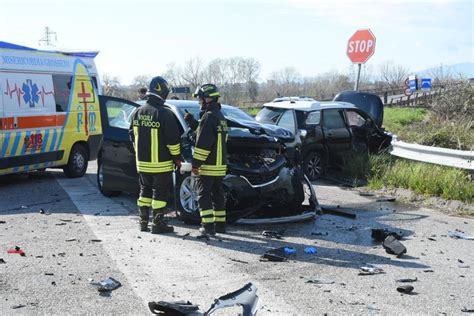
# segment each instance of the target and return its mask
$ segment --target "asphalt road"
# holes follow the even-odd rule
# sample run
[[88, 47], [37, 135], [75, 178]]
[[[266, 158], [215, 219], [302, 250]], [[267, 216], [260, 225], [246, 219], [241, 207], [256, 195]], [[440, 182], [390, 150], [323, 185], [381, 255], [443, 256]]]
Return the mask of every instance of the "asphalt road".
[[[474, 309], [473, 278], [474, 260], [474, 241], [449, 238], [447, 232], [458, 229], [474, 236], [474, 219], [447, 216], [431, 209], [421, 209], [393, 202], [375, 202], [375, 198], [360, 196], [357, 192], [322, 183], [314, 184], [320, 203], [358, 208], [356, 219], [324, 214], [312, 222], [261, 227], [251, 226], [231, 226], [228, 234], [207, 242], [196, 239], [197, 227], [184, 225], [171, 216], [176, 233], [171, 235], [153, 235], [138, 231], [135, 196], [125, 195], [112, 199], [101, 196], [95, 184], [95, 164], [91, 163], [88, 177], [68, 179], [58, 170], [0, 178], [0, 256], [6, 262], [0, 265], [0, 314], [150, 314], [146, 302], [162, 300], [188, 300], [199, 305], [201, 311], [207, 310], [215, 298], [239, 288], [250, 281], [257, 285], [260, 302], [258, 315], [373, 314], [463, 314], [462, 309]], [[400, 259], [385, 252], [381, 244], [372, 241], [371, 228], [383, 228], [404, 233], [402, 242], [409, 250]], [[260, 257], [268, 248], [292, 246], [298, 251], [287, 262], [260, 262]], [[111, 276], [123, 285], [103, 297], [91, 283]], [[417, 278], [412, 295], [398, 293], [396, 287], [404, 284], [395, 281], [402, 278]], [[268, 239], [260, 235], [263, 230], [284, 230], [283, 240]], [[380, 267], [385, 273], [366, 276], [357, 275], [362, 266]], [[241, 309], [233, 308], [219, 311], [215, 315], [237, 315]], [[6, 250], [19, 246], [27, 255], [8, 254]], [[310, 246], [317, 249], [317, 254], [304, 254], [303, 249]], [[46, 214], [39, 214], [42, 208]]]

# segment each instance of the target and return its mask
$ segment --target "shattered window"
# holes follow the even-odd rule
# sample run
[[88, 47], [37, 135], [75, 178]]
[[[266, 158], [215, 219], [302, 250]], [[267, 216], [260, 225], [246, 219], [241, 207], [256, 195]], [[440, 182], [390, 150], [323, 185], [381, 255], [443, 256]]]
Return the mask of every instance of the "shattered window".
[[309, 113], [309, 114], [306, 120], [306, 124], [309, 125], [315, 125], [320, 123], [320, 111], [316, 111]]
[[352, 110], [346, 110], [346, 113], [349, 125], [352, 126], [362, 127], [366, 123], [366, 119], [357, 112]]
[[345, 128], [345, 123], [342, 114], [339, 110], [335, 109], [331, 109], [333, 110], [325, 110], [323, 114], [323, 126], [326, 128], [330, 129]]

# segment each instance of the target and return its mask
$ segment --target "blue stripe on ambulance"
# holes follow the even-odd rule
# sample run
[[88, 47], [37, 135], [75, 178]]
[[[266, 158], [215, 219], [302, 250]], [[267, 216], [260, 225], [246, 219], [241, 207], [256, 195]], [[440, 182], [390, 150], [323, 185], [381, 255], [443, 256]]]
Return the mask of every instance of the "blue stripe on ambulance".
[[[19, 155], [17, 156], [21, 156], [25, 154], [26, 150], [26, 143], [24, 140], [21, 151]], [[25, 135], [24, 139], [25, 140], [27, 136], [28, 138], [31, 135], [31, 131], [26, 131], [26, 135]], [[18, 172], [20, 167], [16, 166], [18, 167], [13, 168], [13, 172]], [[21, 133], [20, 134], [21, 136]]]
[[8, 148], [10, 137], [11, 132], [7, 132], [5, 135], [5, 136], [3, 144], [0, 155], [0, 158], [5, 158], [7, 148]]

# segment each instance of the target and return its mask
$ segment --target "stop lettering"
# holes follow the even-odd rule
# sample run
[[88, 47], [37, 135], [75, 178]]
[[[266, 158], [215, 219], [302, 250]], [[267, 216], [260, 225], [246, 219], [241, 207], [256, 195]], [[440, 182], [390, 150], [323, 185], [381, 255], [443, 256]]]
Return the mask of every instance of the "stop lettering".
[[359, 30], [351, 36], [348, 42], [347, 49], [347, 54], [350, 60], [354, 63], [364, 63], [374, 54], [375, 50], [375, 45], [376, 41], [375, 37], [371, 31], [368, 29], [366, 30]]

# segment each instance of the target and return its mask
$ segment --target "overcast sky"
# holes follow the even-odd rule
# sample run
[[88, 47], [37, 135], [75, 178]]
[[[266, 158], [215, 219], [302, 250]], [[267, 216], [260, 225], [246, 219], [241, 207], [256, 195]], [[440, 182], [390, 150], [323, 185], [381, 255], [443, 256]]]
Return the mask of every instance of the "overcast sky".
[[100, 73], [119, 77], [123, 83], [129, 83], [137, 75], [160, 75], [171, 61], [180, 64], [191, 57], [200, 56], [204, 61], [235, 56], [256, 58], [262, 65], [260, 80], [264, 80], [272, 72], [287, 67], [294, 67], [302, 76], [314, 76], [333, 70], [347, 72], [351, 64], [346, 54], [347, 40], [358, 29], [371, 29], [377, 39], [375, 54], [366, 64], [375, 69], [384, 61], [392, 61], [397, 64], [402, 64], [414, 71], [436, 66], [467, 62], [474, 62], [474, 27], [473, 22], [474, 0], [392, 1], [280, 0], [240, 0], [236, 1], [214, 0], [132, 1], [100, 0], [18, 0], [12, 1], [0, 0], [0, 40], [28, 46], [38, 47], [38, 42], [43, 36], [44, 28], [48, 26], [57, 33], [56, 47], [72, 48], [82, 50], [100, 50], [96, 63]]

